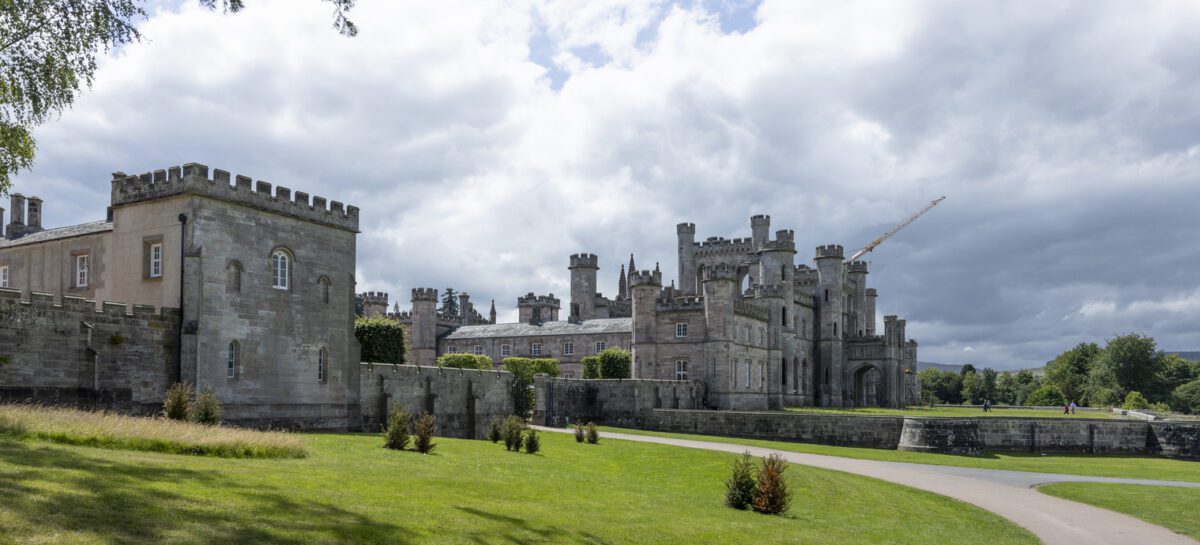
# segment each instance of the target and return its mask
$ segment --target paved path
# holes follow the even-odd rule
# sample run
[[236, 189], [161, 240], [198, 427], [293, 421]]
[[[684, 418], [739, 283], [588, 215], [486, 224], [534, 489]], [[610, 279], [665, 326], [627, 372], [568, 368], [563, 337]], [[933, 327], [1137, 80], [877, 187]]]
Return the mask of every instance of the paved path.
[[[1035, 485], [1059, 482], [1098, 482], [1189, 487], [1200, 488], [1200, 483], [1080, 476], [867, 460], [783, 451], [733, 444], [650, 436], [602, 432], [602, 437], [735, 453], [749, 451], [756, 456], [778, 453], [790, 462], [877, 478], [958, 499], [1005, 517], [1031, 532], [1048, 545], [1198, 545], [1197, 541], [1127, 515], [1043, 494], [1033, 489]], [[569, 433], [573, 430], [537, 427], [541, 431]]]

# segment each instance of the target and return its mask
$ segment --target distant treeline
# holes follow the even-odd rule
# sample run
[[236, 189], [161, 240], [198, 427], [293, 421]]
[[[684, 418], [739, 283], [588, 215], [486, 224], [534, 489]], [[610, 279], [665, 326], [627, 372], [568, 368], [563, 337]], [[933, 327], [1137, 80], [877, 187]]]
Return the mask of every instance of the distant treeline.
[[1058, 406], [1073, 402], [1081, 406], [1167, 410], [1200, 415], [1200, 361], [1188, 361], [1177, 355], [1165, 353], [1157, 349], [1153, 338], [1136, 334], [1127, 334], [1108, 340], [1103, 348], [1095, 343], [1082, 343], [1062, 353], [1046, 364], [1044, 375], [1036, 375], [1027, 370], [1015, 372], [998, 372], [988, 367], [980, 371], [968, 363], [957, 373], [928, 368], [919, 372], [922, 383], [922, 400], [928, 403], [981, 404], [986, 400], [999, 404], [1041, 406]]

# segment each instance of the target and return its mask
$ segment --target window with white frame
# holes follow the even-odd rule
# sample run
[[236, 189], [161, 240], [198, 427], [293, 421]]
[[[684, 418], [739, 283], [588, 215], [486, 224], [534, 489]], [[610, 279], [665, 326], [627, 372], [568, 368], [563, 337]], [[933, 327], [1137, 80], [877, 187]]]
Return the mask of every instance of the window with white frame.
[[159, 242], [149, 244], [148, 259], [148, 276], [151, 278], [161, 278], [163, 273], [163, 244]]
[[535, 357], [541, 357], [541, 343], [531, 343], [531, 355]]
[[0, 266], [0, 287], [6, 288], [9, 287], [9, 266]]
[[563, 354], [569, 356], [574, 354], [574, 342], [568, 341], [563, 343]]
[[453, 353], [457, 353], [456, 349], [456, 345], [452, 344], [451, 344], [449, 345], [448, 345], [445, 353], [449, 354]]
[[562, 376], [562, 378], [572, 379], [574, 378], [574, 374], [572, 373], [563, 373]]
[[606, 347], [606, 341], [596, 341], [594, 345], [594, 353], [598, 354], [603, 351]]
[[290, 285], [290, 255], [285, 251], [281, 249], [272, 253], [271, 257], [272, 283], [272, 288], [283, 290], [288, 290]]
[[86, 254], [76, 256], [75, 267], [75, 287], [80, 288], [87, 288], [89, 280], [90, 256]]
[[483, 349], [482, 345], [474, 345], [473, 348], [473, 354], [478, 355], [482, 355], [483, 353]]
[[687, 380], [688, 376], [687, 371], [687, 360], [677, 360], [675, 363], [675, 380]]
[[511, 344], [502, 344], [500, 347], [500, 357], [511, 357]]
[[231, 341], [228, 346], [227, 353], [227, 378], [236, 378], [240, 354], [239, 345], [237, 341]]
[[687, 337], [688, 333], [688, 323], [677, 323], [675, 327], [675, 337], [680, 338]]
[[328, 351], [325, 347], [319, 348], [318, 357], [318, 381], [322, 383], [327, 381]]

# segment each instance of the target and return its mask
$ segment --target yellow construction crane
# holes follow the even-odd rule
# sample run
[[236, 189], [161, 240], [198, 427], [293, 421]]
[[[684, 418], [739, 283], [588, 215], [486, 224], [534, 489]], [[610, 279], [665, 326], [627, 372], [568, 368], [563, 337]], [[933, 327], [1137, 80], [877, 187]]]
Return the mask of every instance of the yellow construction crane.
[[904, 221], [854, 253], [848, 260], [853, 261], [870, 252], [887, 239], [905, 227], [912, 223], [921, 216], [947, 198], [943, 196], [932, 201], [922, 209], [911, 216]]

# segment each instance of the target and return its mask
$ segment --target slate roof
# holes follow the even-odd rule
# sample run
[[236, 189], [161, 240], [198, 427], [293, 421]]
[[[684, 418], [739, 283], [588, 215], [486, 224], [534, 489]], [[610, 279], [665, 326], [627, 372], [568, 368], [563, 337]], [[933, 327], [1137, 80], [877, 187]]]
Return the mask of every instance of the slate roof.
[[0, 239], [0, 249], [82, 236], [113, 230], [113, 223], [108, 221], [97, 221], [89, 223], [45, 230], [23, 236], [14, 240]]
[[442, 338], [448, 340], [505, 337], [558, 336], [615, 333], [632, 333], [632, 318], [610, 318], [588, 320], [578, 323], [564, 321], [548, 322], [538, 325], [523, 323], [491, 324], [466, 326], [460, 327]]

